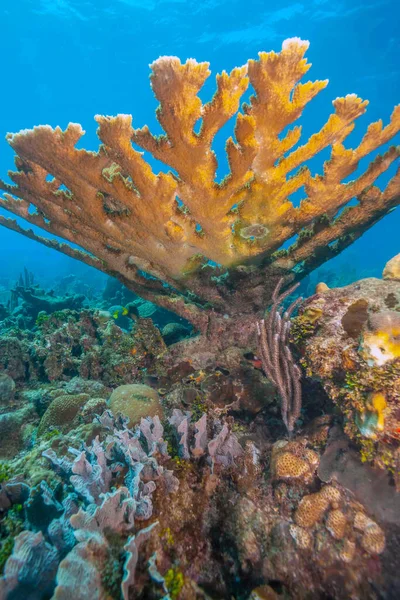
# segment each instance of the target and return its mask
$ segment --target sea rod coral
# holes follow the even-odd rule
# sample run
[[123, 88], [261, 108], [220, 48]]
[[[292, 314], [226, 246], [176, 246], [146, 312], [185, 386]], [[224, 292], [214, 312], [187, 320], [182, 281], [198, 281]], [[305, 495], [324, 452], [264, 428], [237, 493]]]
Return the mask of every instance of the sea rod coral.
[[[395, 107], [390, 123], [384, 128], [380, 120], [370, 125], [357, 148], [346, 148], [343, 143], [354, 128], [356, 119], [364, 114], [368, 103], [353, 94], [333, 100], [334, 111], [320, 130], [299, 146], [301, 126], [288, 127], [301, 116], [304, 107], [327, 85], [327, 80], [299, 83], [310, 66], [304, 57], [309, 44], [295, 37], [284, 41], [281, 52], [260, 52], [258, 60], [250, 60], [243, 66], [217, 75], [215, 96], [204, 105], [198, 95], [210, 73], [208, 64], [189, 59], [183, 65], [177, 57], [161, 57], [152, 64], [152, 89], [160, 103], [156, 115], [165, 133], [157, 138], [147, 128], [133, 129], [131, 115], [96, 116], [101, 145], [97, 153], [75, 148], [84, 133], [80, 125], [71, 123], [64, 132], [59, 127], [41, 126], [6, 136], [16, 153], [17, 171], [9, 173], [14, 185], [0, 182], [4, 194], [0, 206], [34, 225], [83, 249], [40, 236], [14, 220], [0, 216], [1, 224], [111, 274], [140, 296], [182, 315], [221, 347], [234, 341], [243, 345], [254, 332], [254, 315], [261, 315], [279, 278], [287, 276], [287, 281], [301, 278], [348, 246], [400, 202], [400, 170], [382, 192], [373, 182], [399, 157], [400, 148], [392, 147], [374, 160], [350, 182], [348, 178], [358, 170], [359, 162], [395, 136], [400, 128], [400, 106]], [[221, 182], [216, 182], [217, 158], [212, 148], [215, 135], [235, 116], [234, 135], [225, 142], [230, 172]], [[322, 175], [312, 175], [305, 163], [330, 146], [332, 156], [325, 162]], [[155, 174], [139, 147], [174, 170]], [[304, 187], [305, 195], [298, 207], [293, 204], [290, 197]], [[248, 104], [239, 104], [249, 85], [255, 90]], [[298, 239], [285, 251], [281, 247], [296, 234]]]
[[278, 306], [297, 288], [298, 284], [292, 286], [282, 294], [279, 293], [283, 282], [281, 278], [273, 294], [271, 309], [267, 319], [257, 322], [258, 343], [263, 369], [267, 376], [278, 388], [281, 398], [281, 408], [282, 418], [289, 432], [293, 432], [294, 424], [300, 415], [301, 405], [301, 370], [295, 363], [288, 344], [291, 323], [289, 318], [303, 298], [298, 297], [281, 316], [283, 308]]

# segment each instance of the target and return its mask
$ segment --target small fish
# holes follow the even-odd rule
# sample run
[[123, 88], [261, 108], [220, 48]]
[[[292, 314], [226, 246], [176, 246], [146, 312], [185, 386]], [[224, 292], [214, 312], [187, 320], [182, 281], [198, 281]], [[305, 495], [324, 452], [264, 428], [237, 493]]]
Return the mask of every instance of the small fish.
[[122, 316], [124, 316], [128, 315], [129, 312], [127, 308], [125, 307], [123, 307], [122, 310]]
[[246, 360], [252, 364], [254, 368], [262, 370], [263, 368], [261, 359], [257, 356], [252, 353], [247, 354], [249, 355], [245, 355]]
[[258, 369], [262, 370], [262, 361], [260, 359], [256, 358], [251, 361], [254, 367]]
[[116, 319], [119, 317], [119, 312], [117, 309], [112, 315], [113, 318]]

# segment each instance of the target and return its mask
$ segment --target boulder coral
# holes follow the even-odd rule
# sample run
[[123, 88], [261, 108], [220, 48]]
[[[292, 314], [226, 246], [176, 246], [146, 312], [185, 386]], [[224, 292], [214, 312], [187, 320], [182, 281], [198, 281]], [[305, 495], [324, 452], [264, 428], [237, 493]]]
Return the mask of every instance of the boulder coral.
[[383, 279], [388, 280], [392, 280], [400, 282], [400, 252], [386, 263], [383, 273]]
[[63, 430], [73, 429], [76, 421], [84, 405], [89, 399], [89, 394], [78, 394], [74, 395], [64, 394], [66, 395], [61, 395], [54, 399], [44, 414], [40, 422], [38, 429], [38, 436], [42, 435], [47, 432], [52, 428]]
[[110, 410], [115, 414], [121, 413], [128, 418], [128, 423], [132, 426], [138, 424], [143, 417], [153, 417], [158, 416], [162, 419], [163, 411], [159, 396], [156, 390], [146, 385], [140, 384], [127, 384], [119, 386], [113, 390], [108, 403]]

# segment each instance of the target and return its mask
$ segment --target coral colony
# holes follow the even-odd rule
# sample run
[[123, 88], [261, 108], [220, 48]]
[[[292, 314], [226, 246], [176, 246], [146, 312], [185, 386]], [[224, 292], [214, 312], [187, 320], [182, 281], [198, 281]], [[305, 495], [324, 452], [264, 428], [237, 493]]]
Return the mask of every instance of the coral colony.
[[[281, 53], [260, 53], [259, 59], [216, 77], [217, 90], [211, 101], [203, 105], [198, 94], [210, 74], [207, 64], [189, 60], [184, 65], [175, 57], [160, 58], [152, 64], [151, 86], [160, 103], [156, 114], [165, 134], [155, 138], [147, 127], [133, 130], [130, 115], [96, 116], [101, 146], [97, 154], [74, 148], [84, 133], [79, 125], [71, 123], [65, 131], [44, 126], [9, 135], [8, 140], [17, 153], [17, 171], [10, 175], [15, 185], [0, 184], [5, 193], [0, 206], [37, 226], [83, 248], [86, 252], [44, 238], [1, 216], [0, 223], [111, 274], [139, 295], [184, 317], [200, 331], [229, 328], [225, 314], [238, 324], [256, 312], [262, 313], [269, 301], [278, 279], [285, 274], [299, 279], [339, 252], [399, 203], [399, 172], [382, 192], [372, 184], [399, 157], [400, 151], [395, 146], [373, 160], [361, 175], [348, 183], [347, 178], [357, 170], [360, 161], [396, 135], [400, 128], [400, 106], [396, 107], [386, 128], [379, 121], [370, 125], [357, 149], [345, 149], [344, 142], [353, 129], [355, 120], [364, 114], [368, 103], [353, 94], [333, 100], [334, 112], [323, 127], [300, 147], [301, 126], [286, 129], [299, 118], [306, 105], [327, 86], [328, 80], [298, 83], [310, 67], [304, 57], [309, 43], [295, 38], [284, 41]], [[236, 113], [234, 136], [225, 143], [231, 173], [220, 183], [215, 183], [217, 159], [211, 147], [215, 136]], [[324, 165], [323, 174], [313, 176], [305, 163], [329, 146], [332, 156]], [[156, 174], [135, 144], [176, 171]], [[289, 196], [304, 187], [305, 195], [298, 208], [293, 205]], [[238, 114], [241, 98], [251, 84], [255, 93]], [[299, 238], [287, 251], [280, 248], [297, 233]], [[355, 197], [358, 201], [355, 206], [345, 207]], [[197, 121], [201, 120], [200, 133], [195, 132]]]
[[[0, 207], [66, 242], [44, 237], [1, 215], [1, 224], [111, 275], [102, 295], [75, 276], [64, 277], [47, 291], [26, 268], [16, 284], [0, 290], [8, 299], [0, 304], [0, 600], [220, 599], [251, 600], [395, 598], [400, 594], [397, 560], [400, 544], [400, 253], [387, 263], [381, 278], [367, 278], [343, 287], [338, 274], [330, 272], [311, 292], [301, 279], [339, 253], [400, 203], [400, 170], [393, 174], [382, 192], [374, 183], [399, 158], [400, 148], [392, 146], [359, 173], [359, 162], [390, 141], [400, 131], [400, 106], [395, 107], [390, 124], [371, 123], [357, 148], [348, 150], [343, 144], [368, 104], [353, 94], [333, 100], [334, 112], [320, 130], [300, 146], [301, 128], [292, 124], [328, 81], [298, 83], [309, 68], [304, 57], [308, 43], [295, 38], [284, 41], [281, 52], [260, 53], [259, 59], [217, 76], [215, 96], [204, 105], [197, 95], [210, 74], [207, 63], [163, 57], [152, 64], [151, 84], [160, 105], [156, 115], [165, 133], [155, 138], [147, 127], [133, 130], [130, 115], [96, 116], [101, 145], [97, 153], [75, 148], [84, 131], [74, 123], [65, 130], [43, 126], [7, 136], [16, 156], [17, 171], [10, 173], [12, 184], [1, 182]], [[214, 138], [230, 118], [235, 118], [234, 135], [225, 142], [230, 171], [222, 182], [216, 183], [217, 159], [212, 149]], [[312, 175], [306, 163], [329, 146], [331, 153], [320, 175]], [[164, 163], [172, 170], [155, 174], [138, 147]], [[296, 207], [290, 197], [303, 188], [305, 196]], [[240, 102], [250, 85], [254, 92], [247, 105]]]

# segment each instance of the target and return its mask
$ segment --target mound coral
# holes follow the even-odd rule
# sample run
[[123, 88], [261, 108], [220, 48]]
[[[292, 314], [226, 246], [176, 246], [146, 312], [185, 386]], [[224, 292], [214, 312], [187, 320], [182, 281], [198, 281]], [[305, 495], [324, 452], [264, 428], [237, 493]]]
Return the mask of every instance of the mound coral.
[[320, 521], [330, 506], [336, 506], [341, 497], [340, 492], [338, 489], [332, 486], [324, 486], [320, 492], [303, 497], [296, 512], [294, 517], [297, 525], [307, 528], [312, 527], [318, 522]]
[[383, 273], [383, 278], [390, 280], [400, 281], [400, 253], [399, 253], [386, 263]]
[[71, 395], [63, 394], [54, 399], [53, 401], [47, 409], [42, 418], [38, 430], [38, 435], [42, 435], [47, 432], [52, 427], [73, 429], [74, 419], [76, 418], [86, 402], [89, 398], [89, 394], [79, 394]]
[[[385, 128], [380, 121], [371, 124], [357, 149], [346, 149], [343, 143], [354, 128], [354, 121], [365, 113], [367, 103], [353, 94], [334, 100], [334, 112], [320, 130], [300, 146], [301, 127], [287, 128], [300, 117], [304, 108], [329, 82], [325, 81], [298, 83], [309, 68], [304, 56], [309, 43], [295, 38], [284, 41], [281, 52], [260, 52], [258, 60], [249, 60], [246, 65], [217, 75], [215, 96], [204, 105], [198, 95], [210, 73], [208, 64], [189, 59], [184, 65], [176, 57], [161, 57], [152, 64], [151, 86], [160, 104], [156, 114], [165, 134], [155, 138], [147, 128], [133, 129], [130, 115], [96, 116], [102, 144], [97, 154], [74, 147], [84, 133], [80, 125], [70, 124], [65, 131], [44, 126], [8, 135], [8, 141], [17, 153], [17, 171], [9, 174], [14, 184], [0, 183], [5, 193], [0, 206], [29, 222], [86, 250], [40, 236], [13, 220], [0, 216], [1, 224], [113, 275], [140, 296], [182, 315], [221, 347], [236, 336], [244, 344], [252, 331], [244, 324], [250, 315], [260, 314], [269, 301], [277, 280], [283, 275], [298, 279], [342, 250], [400, 202], [398, 171], [382, 192], [373, 183], [400, 155], [396, 146], [376, 158], [349, 183], [348, 178], [357, 171], [360, 161], [390, 140], [400, 129], [400, 106], [395, 108], [391, 121]], [[234, 136], [225, 142], [230, 172], [221, 182], [216, 182], [217, 159], [212, 149], [214, 138], [235, 114]], [[321, 175], [312, 176], [306, 162], [330, 146], [331, 154]], [[155, 174], [135, 144], [176, 171]], [[291, 202], [291, 195], [304, 187], [306, 193], [298, 208]], [[239, 112], [240, 100], [251, 84], [255, 93]], [[298, 240], [287, 250], [280, 250], [283, 244], [298, 233]], [[355, 198], [355, 205], [346, 206]]]
[[286, 481], [303, 481], [307, 482], [311, 480], [317, 467], [319, 456], [312, 450], [308, 449], [300, 443], [292, 441], [288, 442], [280, 440], [273, 446], [271, 460], [272, 471], [274, 479]]
[[131, 426], [140, 422], [140, 419], [147, 416], [152, 417], [156, 415], [162, 418], [162, 408], [157, 391], [146, 385], [140, 384], [130, 384], [119, 386], [114, 389], [109, 400], [109, 406], [114, 414], [121, 413], [127, 417]]

